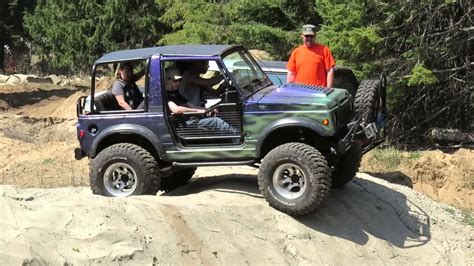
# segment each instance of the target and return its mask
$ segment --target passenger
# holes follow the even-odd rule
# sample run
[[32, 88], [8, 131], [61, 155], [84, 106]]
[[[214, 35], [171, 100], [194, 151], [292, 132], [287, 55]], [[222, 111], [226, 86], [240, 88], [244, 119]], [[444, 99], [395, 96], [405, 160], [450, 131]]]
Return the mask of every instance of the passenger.
[[133, 72], [133, 65], [129, 63], [119, 64], [119, 68], [116, 76], [116, 80], [113, 85], [112, 89], [112, 93], [115, 97], [120, 107], [125, 110], [142, 109], [143, 107], [143, 97], [142, 93], [138, 87], [135, 82], [139, 80], [144, 74], [144, 71], [141, 72], [135, 75]]
[[[181, 114], [185, 112], [195, 112], [204, 114], [206, 111], [205, 109], [199, 106], [193, 104], [188, 101], [179, 93], [178, 89], [183, 78], [182, 77], [177, 69], [170, 69], [166, 71], [166, 81], [165, 85], [168, 93], [168, 105], [172, 114]], [[220, 118], [213, 116], [212, 117], [213, 113], [208, 113], [208, 117], [197, 119], [191, 119], [183, 121], [189, 126], [193, 125], [210, 130], [235, 133], [238, 132], [226, 122]]]
[[209, 95], [218, 96], [221, 90], [214, 90], [212, 87], [218, 84], [223, 81], [223, 76], [219, 75], [209, 79], [203, 78], [199, 75], [206, 73], [209, 67], [209, 61], [205, 60], [200, 60], [198, 61], [192, 61], [191, 64], [190, 69], [184, 71], [182, 77], [182, 81], [179, 88], [179, 93], [191, 103], [197, 106], [204, 106], [204, 101], [203, 103], [202, 96], [203, 92], [205, 92]]

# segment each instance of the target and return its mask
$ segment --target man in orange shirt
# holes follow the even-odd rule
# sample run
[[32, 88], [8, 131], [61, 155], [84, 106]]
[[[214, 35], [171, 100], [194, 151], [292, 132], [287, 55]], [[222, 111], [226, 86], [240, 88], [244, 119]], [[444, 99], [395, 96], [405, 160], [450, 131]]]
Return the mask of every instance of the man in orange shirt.
[[335, 66], [335, 62], [330, 50], [327, 46], [322, 45], [315, 42], [316, 36], [315, 31], [315, 25], [308, 24], [303, 26], [302, 33], [303, 44], [293, 50], [289, 59], [287, 66], [288, 71], [287, 78], [287, 82], [294, 82], [329, 87], [329, 88], [333, 86], [334, 73], [333, 68]]

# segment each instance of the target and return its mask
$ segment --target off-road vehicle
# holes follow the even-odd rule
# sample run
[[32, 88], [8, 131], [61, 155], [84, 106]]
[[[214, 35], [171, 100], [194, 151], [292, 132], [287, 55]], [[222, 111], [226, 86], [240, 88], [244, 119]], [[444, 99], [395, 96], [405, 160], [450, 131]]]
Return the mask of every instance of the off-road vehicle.
[[[118, 197], [143, 194], [156, 194], [158, 190], [167, 191], [188, 183], [198, 166], [252, 165], [259, 168], [258, 185], [262, 194], [272, 207], [295, 216], [310, 213], [328, 196], [331, 187], [341, 187], [353, 179], [358, 169], [362, 154], [382, 142], [384, 138], [383, 116], [385, 101], [385, 91], [384, 80], [362, 81], [355, 94], [355, 101], [347, 89], [329, 88], [292, 83], [277, 86], [272, 83], [259, 65], [244, 47], [228, 45], [191, 45], [187, 46], [168, 46], [118, 51], [104, 55], [95, 62], [92, 68], [91, 97], [81, 97], [77, 103], [77, 134], [80, 145], [75, 151], [77, 159], [87, 156], [90, 161], [90, 182], [93, 193]], [[183, 72], [197, 60], [204, 61], [216, 71], [209, 71], [202, 76], [222, 75], [224, 81], [213, 88], [220, 93], [218, 97], [202, 93], [207, 109], [234, 128], [233, 132], [222, 132], [184, 123], [187, 119], [198, 119], [202, 114], [194, 113], [172, 114], [169, 109], [165, 75], [170, 68], [177, 68]], [[103, 86], [104, 80], [113, 79], [113, 73], [119, 63], [133, 63], [136, 70], [146, 72], [142, 83], [144, 102], [141, 109], [127, 111], [119, 109], [114, 95]]]

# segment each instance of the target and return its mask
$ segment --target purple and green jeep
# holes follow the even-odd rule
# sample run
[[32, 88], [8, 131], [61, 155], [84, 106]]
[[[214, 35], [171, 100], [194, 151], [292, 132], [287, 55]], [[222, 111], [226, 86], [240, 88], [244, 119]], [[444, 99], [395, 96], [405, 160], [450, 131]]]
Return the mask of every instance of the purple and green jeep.
[[[244, 47], [227, 45], [185, 45], [147, 48], [112, 52], [103, 56], [95, 62], [92, 69], [91, 96], [80, 98], [77, 103], [77, 133], [80, 147], [75, 150], [76, 158], [90, 157], [90, 182], [93, 193], [115, 197], [145, 194], [156, 194], [159, 190], [168, 191], [188, 183], [198, 166], [224, 166], [247, 165], [259, 167], [258, 185], [262, 194], [272, 207], [294, 216], [307, 214], [315, 210], [328, 195], [331, 188], [342, 187], [355, 177], [363, 153], [380, 144], [384, 139], [385, 85], [383, 79], [363, 81], [357, 89], [354, 97], [345, 89], [320, 87], [293, 83], [276, 86]], [[202, 76], [222, 75], [225, 79], [213, 88], [218, 94], [201, 93], [203, 104], [210, 110], [217, 110], [217, 116], [231, 126], [234, 130], [226, 132], [185, 123], [190, 119], [200, 119], [198, 113], [171, 114], [167, 103], [168, 99], [164, 77], [168, 69], [177, 68], [184, 73], [197, 61], [206, 61], [211, 69]], [[100, 92], [104, 80], [111, 79], [118, 64], [126, 62], [133, 64], [136, 71], [145, 71], [144, 79], [138, 82], [145, 98], [141, 109], [126, 111], [119, 108], [113, 94], [106, 89]]]

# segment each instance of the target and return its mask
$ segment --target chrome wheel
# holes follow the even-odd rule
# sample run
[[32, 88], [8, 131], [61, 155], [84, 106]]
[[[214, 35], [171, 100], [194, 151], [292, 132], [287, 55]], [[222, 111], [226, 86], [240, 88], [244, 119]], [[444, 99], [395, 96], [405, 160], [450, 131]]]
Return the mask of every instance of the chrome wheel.
[[108, 193], [115, 197], [125, 197], [130, 195], [134, 192], [137, 187], [137, 175], [134, 169], [128, 164], [120, 162], [118, 162], [110, 165], [106, 170], [103, 178], [104, 186]]
[[297, 165], [292, 163], [286, 163], [277, 167], [273, 175], [273, 186], [276, 192], [281, 196], [287, 199], [295, 199], [303, 195], [306, 189], [306, 178], [304, 173], [301, 168]]

